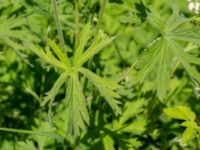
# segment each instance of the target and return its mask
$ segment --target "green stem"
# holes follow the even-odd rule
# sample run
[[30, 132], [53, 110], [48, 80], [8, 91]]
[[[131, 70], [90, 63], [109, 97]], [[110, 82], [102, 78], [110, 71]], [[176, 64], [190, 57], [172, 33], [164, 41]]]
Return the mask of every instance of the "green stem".
[[121, 78], [117, 80], [117, 84], [118, 83], [125, 79], [125, 78], [135, 66], [137, 64], [138, 60], [137, 60], [129, 67], [127, 72], [125, 72]]
[[75, 32], [75, 39], [76, 45], [75, 46], [77, 47], [79, 35], [79, 0], [76, 0], [75, 3], [75, 7], [76, 11], [75, 20], [76, 27]]
[[97, 34], [100, 28], [100, 27], [102, 20], [103, 16], [106, 6], [106, 1], [108, 0], [102, 0], [101, 7], [98, 17], [98, 21], [96, 27], [95, 36]]
[[114, 42], [117, 53], [120, 59], [122, 64], [122, 65], [123, 70], [125, 66], [123, 57], [122, 56], [119, 48], [116, 42]]
[[14, 134], [13, 137], [13, 150], [16, 150], [16, 139]]
[[[86, 89], [88, 82], [88, 80], [85, 76], [83, 83], [83, 90], [85, 90], [85, 87]], [[89, 59], [89, 61], [87, 65], [87, 68], [90, 69], [92, 68], [92, 59], [93, 58]]]
[[[57, 30], [59, 37], [60, 42], [63, 49], [66, 54], [67, 54], [67, 50], [65, 44], [64, 38], [62, 30], [62, 27], [60, 22], [58, 13], [58, 9], [57, 5], [56, 0], [53, 0], [53, 5], [54, 13], [54, 17]], [[69, 61], [68, 64], [70, 64]], [[66, 57], [68, 57], [67, 55]], [[69, 60], [68, 58], [67, 60]]]
[[198, 132], [194, 140], [195, 144], [194, 145], [194, 150], [199, 150], [199, 137]]
[[45, 136], [50, 137], [61, 140], [62, 138], [62, 137], [56, 134], [47, 132], [37, 131], [26, 130], [20, 129], [6, 128], [0, 127], [0, 131], [11, 132], [16, 133], [29, 134], [33, 134], [41, 136]]

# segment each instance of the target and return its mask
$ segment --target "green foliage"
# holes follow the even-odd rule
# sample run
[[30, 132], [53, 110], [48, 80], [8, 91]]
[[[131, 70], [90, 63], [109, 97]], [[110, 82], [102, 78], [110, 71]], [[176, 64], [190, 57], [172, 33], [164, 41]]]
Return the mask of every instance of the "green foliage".
[[182, 48], [183, 43], [180, 44], [180, 41], [187, 42], [191, 42], [195, 44], [199, 44], [199, 33], [200, 29], [197, 25], [197, 27], [188, 26], [190, 25], [185, 26], [186, 23], [190, 22], [191, 19], [186, 18], [182, 15], [179, 15], [177, 8], [174, 7], [173, 14], [170, 18], [165, 21], [159, 16], [154, 13], [148, 15], [147, 21], [157, 33], [158, 37], [149, 45], [147, 49], [140, 58], [140, 62], [138, 68], [140, 69], [137, 75], [137, 81], [135, 82], [140, 82], [144, 80], [152, 71], [155, 71], [155, 84], [157, 92], [157, 96], [162, 100], [166, 97], [167, 93], [169, 90], [169, 85], [170, 79], [172, 74], [171, 73], [174, 67], [175, 67], [176, 61], [180, 61], [180, 62], [188, 73], [192, 80], [200, 82], [199, 75], [198, 71], [190, 64], [195, 64], [199, 65], [200, 63], [197, 57], [192, 55], [185, 51], [183, 47]]
[[[2, 11], [2, 15], [0, 17], [0, 23], [1, 21], [0, 28], [0, 40], [1, 40], [0, 44], [6, 45], [10, 47], [17, 53], [20, 58], [26, 61], [28, 60], [24, 59], [27, 57], [22, 51], [24, 52], [25, 47], [21, 44], [25, 41], [33, 42], [34, 41], [39, 41], [39, 38], [33, 34], [27, 29], [26, 24], [26, 19], [21, 16], [17, 16], [12, 14], [22, 7], [22, 6], [19, 1], [17, 1], [13, 2], [13, 6], [9, 1], [4, 1], [0, 6], [0, 10]], [[11, 8], [12, 10], [12, 11], [10, 10]]]
[[[67, 119], [68, 117], [68, 130], [67, 130], [70, 134], [75, 136], [75, 138], [79, 136], [81, 131], [87, 128], [85, 124], [89, 124], [89, 116], [85, 99], [82, 91], [82, 87], [79, 78], [79, 71], [90, 80], [99, 90], [101, 95], [104, 96], [107, 101], [114, 111], [118, 114], [120, 113], [120, 109], [118, 105], [119, 103], [115, 98], [121, 97], [113, 91], [118, 89], [119, 85], [114, 82], [111, 82], [100, 77], [96, 75], [87, 69], [81, 67], [87, 60], [91, 58], [103, 48], [113, 41], [113, 38], [108, 38], [104, 33], [100, 32], [96, 35], [93, 41], [89, 47], [84, 51], [87, 44], [92, 35], [91, 25], [87, 24], [82, 30], [78, 44], [74, 54], [73, 58], [68, 59], [67, 54], [63, 52], [63, 50], [54, 42], [50, 40], [47, 41], [48, 45], [45, 49], [45, 51], [34, 45], [30, 43], [25, 43], [26, 47], [33, 51], [37, 55], [46, 63], [51, 65], [56, 69], [60, 70], [61, 74], [49, 92], [47, 92], [47, 96], [44, 98], [45, 100], [42, 105], [45, 105], [48, 101], [50, 109], [49, 113], [51, 113], [51, 108], [54, 100], [60, 88], [65, 82], [67, 83], [66, 94], [64, 101], [68, 114]], [[69, 60], [72, 59], [73, 63]], [[52, 119], [49, 117], [50, 121]]]
[[4, 58], [2, 51], [0, 54], [0, 60], [1, 62]]
[[182, 106], [177, 106], [174, 108], [166, 108], [164, 111], [168, 116], [174, 118], [174, 119], [178, 119], [188, 121], [194, 121], [196, 117], [196, 116], [189, 108]]
[[181, 1], [163, 0], [158, 1], [153, 0], [44, 0], [0, 0], [0, 7], [0, 114], [0, 149], [7, 150], [23, 150], [27, 149], [34, 150], [64, 150], [77, 149], [84, 150], [88, 149], [103, 150], [152, 150], [156, 149], [167, 150], [182, 150], [200, 149], [199, 126], [199, 100], [200, 92], [199, 63], [199, 43], [200, 36], [199, 16], [195, 9], [195, 14], [189, 8], [192, 2], [185, 0]]
[[199, 128], [196, 122], [195, 123], [196, 116], [197, 115], [188, 108], [189, 107], [181, 106], [177, 106], [174, 108], [165, 108], [164, 111], [169, 117], [176, 119], [184, 120], [184, 122], [179, 125], [186, 127], [185, 131], [183, 133], [182, 139], [183, 143], [186, 143], [191, 140], [195, 138], [196, 135], [197, 137], [197, 133], [199, 129]]

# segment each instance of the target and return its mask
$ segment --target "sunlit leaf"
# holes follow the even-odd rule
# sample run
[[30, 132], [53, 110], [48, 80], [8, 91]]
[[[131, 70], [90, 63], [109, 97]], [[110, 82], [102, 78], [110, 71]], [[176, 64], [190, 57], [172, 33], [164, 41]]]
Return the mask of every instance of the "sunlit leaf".
[[170, 108], [165, 108], [164, 111], [164, 113], [168, 115], [170, 117], [176, 119], [184, 120], [189, 121], [194, 121], [196, 117], [195, 113], [191, 111], [188, 107], [182, 106], [178, 106]]
[[58, 93], [58, 92], [61, 87], [66, 81], [67, 78], [69, 74], [70, 73], [66, 72], [60, 75], [60, 76], [54, 84], [52, 88], [48, 93], [47, 91], [45, 98], [44, 96], [44, 100], [41, 105], [43, 106], [49, 101], [51, 101], [51, 103], [53, 102], [55, 98]]
[[74, 63], [76, 64], [78, 62], [82, 55], [85, 49], [89, 39], [91, 38], [92, 34], [92, 29], [90, 24], [86, 24], [82, 30], [80, 34], [80, 39], [78, 41], [78, 47], [77, 45], [76, 50], [74, 56]]
[[191, 140], [195, 138], [196, 134], [196, 130], [191, 128], [187, 128], [187, 130], [186, 128], [183, 134], [182, 139], [183, 143], [186, 143]]
[[[161, 17], [154, 13], [149, 13], [147, 21], [157, 33], [159, 37], [151, 43], [145, 52], [141, 55], [138, 67], [139, 69], [136, 79], [136, 82], [141, 82], [148, 77], [148, 75], [154, 73], [156, 86], [157, 95], [161, 101], [162, 100], [165, 99], [169, 90], [169, 84], [171, 76], [171, 73], [173, 69], [173, 61], [176, 57], [181, 63], [192, 79], [194, 79], [199, 82], [200, 82], [199, 74], [197, 70], [189, 64], [195, 64], [200, 65], [199, 58], [188, 53], [184, 49], [180, 43], [180, 41], [187, 43], [187, 42], [191, 42], [195, 44], [199, 44], [200, 34], [199, 35], [200, 30], [199, 26], [192, 27], [190, 23], [190, 19], [187, 18], [179, 14], [177, 9], [173, 9], [173, 14], [165, 22]], [[184, 24], [190, 24], [189, 27], [185, 27]]]
[[85, 98], [82, 92], [82, 87], [79, 80], [78, 79], [78, 75], [76, 74], [74, 74], [69, 78], [66, 92], [66, 96], [65, 100], [67, 112], [68, 123], [68, 127], [67, 132], [74, 136], [75, 138], [80, 135], [80, 133], [81, 131], [86, 129], [86, 125], [90, 124], [89, 123], [89, 116], [86, 103]]
[[139, 119], [134, 121], [128, 124], [123, 128], [119, 131], [126, 132], [128, 132], [134, 134], [138, 134], [139, 135], [143, 133], [145, 131], [147, 123], [147, 120], [143, 118], [141, 118]]
[[127, 102], [125, 105], [125, 110], [120, 118], [119, 122], [121, 125], [125, 123], [127, 121], [132, 117], [133, 117], [143, 110], [142, 108], [145, 104], [145, 100], [143, 99], [139, 99], [135, 101]]
[[91, 58], [101, 50], [105, 47], [109, 45], [115, 38], [116, 37], [109, 38], [106, 34], [101, 31], [102, 32], [100, 32], [95, 36], [94, 40], [87, 50], [84, 52], [78, 61], [78, 62], [75, 63], [79, 66], [80, 66], [86, 62], [87, 60]]
[[113, 139], [108, 135], [107, 135], [103, 138], [103, 142], [104, 148], [106, 150], [115, 150], [114, 143]]
[[197, 123], [192, 121], [186, 121], [182, 123], [181, 122], [181, 126], [182, 126], [193, 129], [197, 129], [198, 127]]
[[87, 69], [83, 68], [79, 68], [80, 72], [84, 74], [95, 86], [96, 87], [97, 87], [100, 93], [106, 100], [116, 114], [121, 114], [121, 110], [119, 106], [120, 102], [116, 100], [116, 98], [120, 98], [119, 94], [117, 94], [117, 93], [113, 91], [116, 90], [120, 87], [119, 86], [117, 83], [110, 81], [107, 80], [98, 76], [92, 72]]

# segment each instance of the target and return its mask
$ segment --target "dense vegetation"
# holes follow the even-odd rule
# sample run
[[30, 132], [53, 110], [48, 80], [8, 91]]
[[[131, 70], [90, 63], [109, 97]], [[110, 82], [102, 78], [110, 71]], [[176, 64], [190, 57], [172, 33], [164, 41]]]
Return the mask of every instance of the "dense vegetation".
[[72, 149], [83, 150], [161, 150], [200, 150], [200, 118], [200, 104], [199, 100], [200, 92], [200, 60], [199, 56], [200, 34], [200, 2], [190, 0], [97, 0], [0, 0], [0, 127], [0, 150], [68, 150]]

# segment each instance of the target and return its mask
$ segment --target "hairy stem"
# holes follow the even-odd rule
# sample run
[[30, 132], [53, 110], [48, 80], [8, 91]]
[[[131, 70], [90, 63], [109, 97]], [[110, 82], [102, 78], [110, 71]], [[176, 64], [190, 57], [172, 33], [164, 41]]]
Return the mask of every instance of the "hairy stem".
[[75, 46], [77, 47], [79, 35], [79, 0], [75, 0], [75, 10], [76, 8], [75, 19], [76, 28], [75, 31], [75, 39], [76, 45]]
[[[56, 0], [53, 0], [54, 17], [55, 21], [55, 22], [58, 34], [61, 45], [65, 53], [67, 54], [67, 50], [65, 44], [64, 38], [62, 30], [62, 28], [59, 17], [58, 13], [58, 9], [57, 5]], [[70, 64], [69, 61], [68, 64]], [[69, 60], [68, 58], [67, 60]]]
[[98, 17], [98, 21], [96, 27], [95, 36], [97, 34], [100, 28], [100, 27], [102, 20], [105, 9], [106, 5], [106, 1], [108, 0], [102, 0], [101, 3], [101, 7]]
[[10, 132], [17, 133], [29, 134], [33, 134], [41, 136], [45, 136], [54, 138], [58, 139], [62, 139], [62, 137], [56, 134], [47, 132], [37, 131], [26, 130], [20, 129], [6, 128], [0, 127], [0, 131]]

